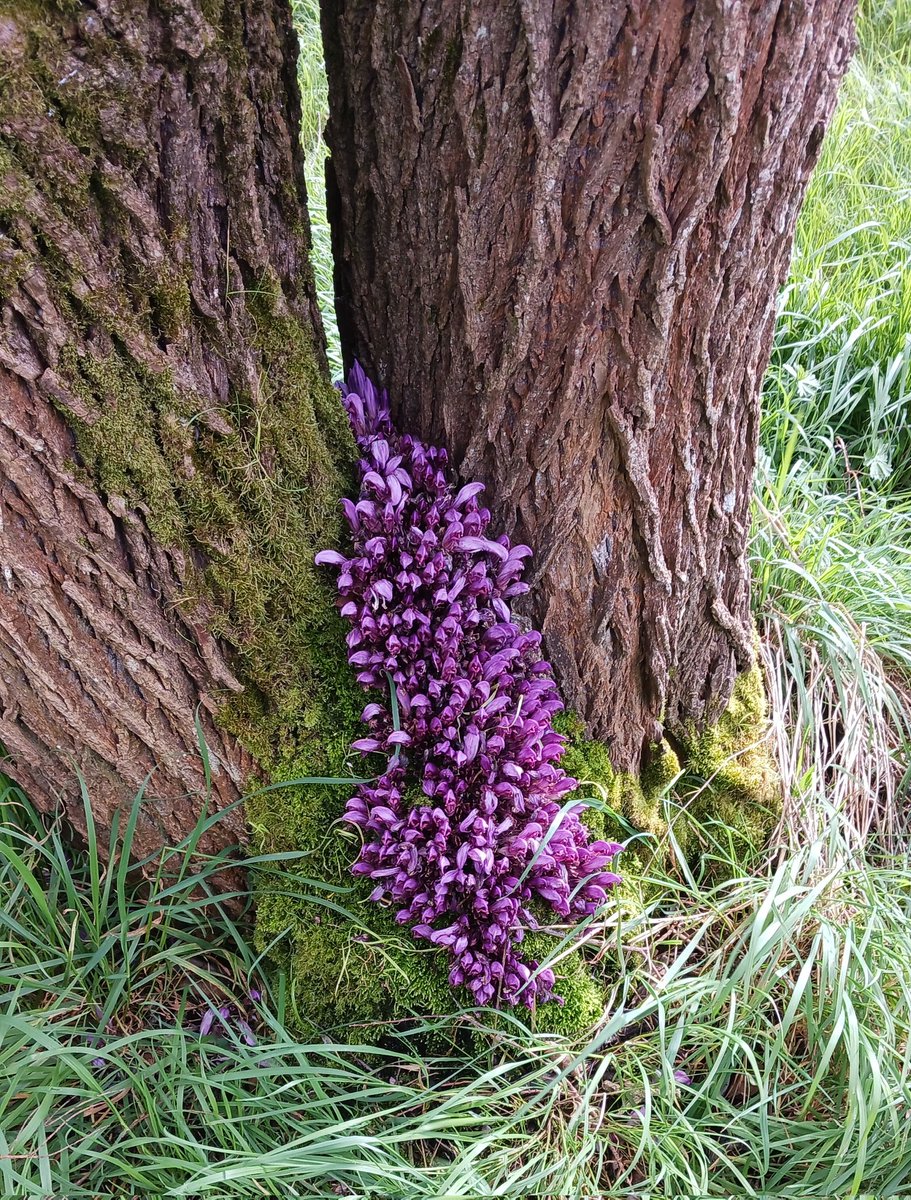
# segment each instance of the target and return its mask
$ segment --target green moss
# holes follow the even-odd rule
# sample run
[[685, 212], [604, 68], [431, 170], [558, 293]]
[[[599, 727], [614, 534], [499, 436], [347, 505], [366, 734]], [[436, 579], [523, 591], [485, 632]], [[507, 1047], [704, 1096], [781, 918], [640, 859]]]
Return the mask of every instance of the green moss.
[[747, 857], [765, 844], [778, 819], [781, 805], [780, 783], [767, 741], [768, 721], [766, 697], [761, 669], [758, 662], [737, 678], [729, 705], [717, 724], [703, 731], [691, 726], [680, 735], [688, 774], [698, 785], [681, 822], [675, 822], [675, 832], [685, 849], [696, 852], [700, 827], [711, 821], [726, 828], [733, 838], [737, 852]]
[[583, 721], [574, 713], [561, 713], [555, 719], [555, 728], [567, 737], [567, 746], [561, 764], [568, 774], [579, 781], [580, 786], [572, 796], [588, 806], [581, 817], [596, 838], [625, 842], [637, 830], [659, 835], [667, 829], [659, 812], [664, 787], [663, 774], [669, 771], [672, 779], [676, 773], [676, 759], [670, 751], [662, 752], [656, 761], [661, 768], [649, 765], [641, 782], [631, 774], [615, 770], [611, 764], [609, 752], [605, 744], [587, 738]]
[[[553, 964], [556, 979], [555, 994], [561, 998], [539, 1006], [534, 1013], [533, 1022], [536, 1029], [543, 1032], [556, 1034], [575, 1039], [585, 1034], [604, 1016], [607, 1000], [603, 985], [594, 975], [583, 952], [574, 951]], [[525, 952], [531, 960], [544, 961], [555, 952], [555, 938], [542, 930], [527, 936], [523, 944]]]
[[[257, 923], [257, 940], [264, 948], [278, 937], [275, 951], [290, 973], [294, 1014], [302, 1027], [311, 1023], [321, 1030], [335, 1029], [336, 1035], [355, 1041], [377, 1039], [390, 1022], [415, 1014], [423, 1016], [449, 1012], [458, 1001], [454, 998], [439, 952], [418, 947], [387, 914], [352, 888], [350, 874], [347, 878], [348, 895], [322, 892], [325, 903], [284, 895], [260, 896]], [[345, 907], [346, 916], [330, 905]], [[319, 888], [311, 888], [311, 894], [320, 894]]]
[[31, 190], [27, 181], [22, 178], [16, 170], [15, 161], [10, 150], [0, 142], [0, 216], [8, 221], [22, 213], [26, 207]]
[[673, 811], [673, 837], [686, 856], [695, 858], [703, 847], [705, 826], [723, 826], [730, 834], [737, 854], [745, 861], [766, 842], [780, 811], [779, 781], [766, 739], [768, 722], [762, 672], [756, 663], [737, 679], [729, 705], [717, 724], [701, 732], [692, 725], [675, 736], [676, 752], [666, 740], [650, 747], [639, 779], [613, 769], [606, 746], [586, 739], [584, 725], [574, 714], [561, 714], [555, 724], [569, 739], [562, 766], [582, 785], [575, 794], [580, 800], [600, 802], [601, 811], [590, 807], [583, 818], [596, 836], [625, 842], [634, 833], [650, 835], [633, 841], [623, 860], [627, 870], [639, 870], [638, 864], [649, 860], [656, 847], [668, 847], [667, 811]]
[[[310, 1024], [351, 1041], [374, 1041], [390, 1031], [391, 1023], [446, 1014], [461, 1006], [470, 1009], [474, 1004], [466, 989], [453, 989], [448, 980], [449, 957], [415, 940], [395, 922], [390, 911], [366, 900], [366, 889], [353, 883], [347, 868], [352, 852], [351, 842], [327, 845], [340, 837], [337, 829], [319, 841], [310, 865], [313, 877], [308, 879], [306, 865], [296, 868], [302, 875], [291, 891], [260, 891], [256, 932], [258, 947], [274, 956], [290, 974], [293, 1011], [302, 1028]], [[556, 964], [556, 992], [561, 998], [538, 1007], [534, 1014], [521, 1007], [514, 1014], [542, 1031], [572, 1037], [583, 1035], [604, 1013], [606, 995], [579, 952], [573, 952]], [[528, 936], [524, 945], [528, 958], [542, 960], [558, 946], [557, 937], [542, 931]], [[328, 877], [337, 881], [334, 891], [327, 887]], [[328, 809], [339, 811], [330, 801]]]
[[463, 48], [463, 41], [460, 29], [456, 34], [447, 44], [445, 48], [441, 77], [441, 85], [444, 92], [451, 92], [461, 63]]
[[151, 531], [163, 544], [175, 544], [184, 532], [184, 521], [175, 487], [173, 468], [161, 447], [161, 423], [178, 420], [182, 405], [167, 374], [156, 376], [145, 370], [116, 348], [103, 357], [78, 354], [72, 347], [64, 347], [59, 364], [61, 376], [79, 402], [78, 413], [61, 402], [60, 406], [74, 431], [83, 466], [100, 490], [144, 505]]
[[[9, 246], [4, 236], [0, 233], [0, 295], [10, 295], [20, 282], [30, 274], [32, 269], [32, 262], [28, 255], [17, 249]], [[0, 207], [2, 207], [2, 200], [0, 200]]]
[[150, 318], [153, 329], [157, 329], [163, 337], [170, 341], [176, 340], [189, 325], [191, 310], [190, 290], [186, 277], [170, 265], [163, 265], [151, 273], [144, 283], [148, 296]]
[[678, 757], [665, 740], [651, 746], [649, 756], [643, 768], [642, 779], [642, 789], [649, 796], [665, 794], [678, 778], [681, 773], [681, 765]]

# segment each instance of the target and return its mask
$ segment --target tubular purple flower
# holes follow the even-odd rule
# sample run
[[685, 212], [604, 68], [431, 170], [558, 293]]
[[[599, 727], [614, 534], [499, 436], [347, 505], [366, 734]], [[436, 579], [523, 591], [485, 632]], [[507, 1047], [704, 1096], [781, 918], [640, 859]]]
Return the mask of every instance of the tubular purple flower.
[[[535, 1004], [553, 996], [554, 974], [519, 953], [525, 929], [537, 927], [528, 905], [542, 900], [562, 917], [591, 915], [619, 878], [606, 868], [621, 848], [615, 843], [592, 842], [580, 818], [582, 804], [561, 809], [562, 798], [578, 785], [558, 767], [564, 740], [553, 730], [552, 717], [562, 706], [549, 665], [539, 658], [540, 634], [521, 631], [512, 619], [508, 599], [528, 590], [520, 578], [530, 548], [487, 536], [491, 513], [478, 505], [481, 483], [468, 483], [455, 493], [446, 476], [446, 452], [395, 432], [386, 402], [356, 363], [340, 391], [361, 453], [361, 496], [342, 505], [352, 534], [353, 557], [322, 550], [315, 561], [338, 570], [339, 611], [352, 625], [348, 658], [364, 687], [381, 689], [387, 702], [370, 701], [362, 715], [372, 734], [353, 743], [354, 750], [389, 754], [385, 772], [352, 795], [344, 816], [364, 832], [363, 846], [351, 872], [372, 882], [371, 900], [393, 903], [396, 920], [451, 955], [451, 985], [467, 987], [478, 1004]], [[388, 672], [394, 682], [399, 713], [397, 729], [388, 706]], [[404, 802], [416, 787], [427, 802]]]
[[327, 549], [319, 552], [315, 557], [315, 562], [317, 565], [342, 566], [347, 566], [347, 561], [343, 555], [336, 551]]

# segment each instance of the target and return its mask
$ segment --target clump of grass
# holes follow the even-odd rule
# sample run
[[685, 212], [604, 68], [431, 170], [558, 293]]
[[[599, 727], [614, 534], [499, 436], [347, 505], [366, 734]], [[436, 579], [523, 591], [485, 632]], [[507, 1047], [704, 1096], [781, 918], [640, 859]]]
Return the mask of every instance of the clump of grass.
[[850, 71], [799, 221], [790, 281], [781, 299], [774, 351], [766, 379], [753, 539], [754, 601], [772, 702], [777, 753], [788, 799], [781, 832], [811, 840], [833, 824], [858, 854], [869, 848], [889, 853], [906, 845], [909, 747], [911, 740], [911, 269], [911, 20], [909, 0], [862, 4], [859, 15], [860, 52]]
[[782, 830], [812, 840], [822, 834], [821, 822], [838, 812], [841, 837], [850, 829], [855, 850], [876, 849], [893, 854], [909, 839], [906, 798], [911, 722], [911, 497], [856, 496], [827, 486], [819, 476], [819, 464], [806, 461], [794, 469], [782, 491], [766, 474], [761, 475], [753, 540], [754, 596], [772, 711], [777, 760], [787, 800]]
[[855, 467], [881, 481], [894, 474], [900, 486], [911, 484], [908, 367], [911, 320], [911, 105], [911, 4], [906, 0], [872, 0], [861, 4], [858, 18], [859, 52], [843, 85], [839, 105], [825, 139], [798, 224], [790, 283], [784, 298], [768, 391], [772, 409], [778, 406], [781, 365], [802, 371], [803, 423], [842, 439]]
[[[720, 886], [693, 878], [683, 859], [675, 871], [640, 883], [652, 900], [611, 915], [599, 931], [600, 959], [613, 991], [604, 1017], [581, 1042], [535, 1032], [520, 1016], [476, 1010], [413, 1021], [368, 1045], [299, 1040], [288, 1028], [285, 980], [262, 973], [247, 940], [243, 914], [233, 915], [211, 886], [224, 860], [193, 865], [196, 838], [162, 856], [142, 882], [126, 866], [132, 817], [101, 856], [87, 806], [88, 847], [74, 854], [56, 824], [43, 824], [13, 787], [2, 791], [0, 1019], [0, 1188], [20, 1197], [153, 1195], [202, 1196], [373, 1194], [421, 1199], [429, 1195], [761, 1195], [802, 1197], [899, 1194], [911, 1175], [911, 1125], [906, 1118], [911, 1053], [911, 873], [907, 869], [831, 866], [817, 844], [790, 855], [771, 873], [742, 874]], [[200, 1033], [206, 1011], [231, 1009]]]

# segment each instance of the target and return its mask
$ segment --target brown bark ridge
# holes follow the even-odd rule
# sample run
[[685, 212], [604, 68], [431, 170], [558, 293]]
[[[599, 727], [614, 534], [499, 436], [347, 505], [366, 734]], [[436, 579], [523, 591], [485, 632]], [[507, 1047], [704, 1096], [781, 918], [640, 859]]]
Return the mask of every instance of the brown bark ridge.
[[[7, 754], [0, 765], [45, 810], [78, 795], [74, 769], [84, 776], [101, 828], [150, 776], [134, 849], [145, 854], [188, 833], [197, 818], [205, 778], [195, 725], [196, 711], [211, 757], [213, 807], [236, 800], [254, 762], [215, 716], [228, 697], [248, 694], [263, 642], [256, 629], [280, 623], [285, 584], [269, 538], [292, 537], [308, 521], [313, 543], [298, 550], [303, 560], [332, 536], [346, 439], [321, 368], [322, 334], [308, 262], [309, 233], [298, 131], [297, 48], [286, 0], [83, 0], [59, 5], [5, 0], [0, 9], [0, 741]], [[243, 817], [237, 809], [210, 838], [212, 846], [242, 837]]]
[[770, 350], [776, 293], [786, 274], [796, 214], [853, 45], [852, 0], [329, 0], [322, 14], [330, 88], [330, 199], [342, 347], [381, 379], [407, 429], [446, 444], [460, 474], [488, 484], [486, 500], [501, 527], [534, 549], [531, 607], [569, 702], [610, 745], [615, 766], [634, 770], [661, 734], [717, 719], [751, 653], [747, 541], [762, 375]]

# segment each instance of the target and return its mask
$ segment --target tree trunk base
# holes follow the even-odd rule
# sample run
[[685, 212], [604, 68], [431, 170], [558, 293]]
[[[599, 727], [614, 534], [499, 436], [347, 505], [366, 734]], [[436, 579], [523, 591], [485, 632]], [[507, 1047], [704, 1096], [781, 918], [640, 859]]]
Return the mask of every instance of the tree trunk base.
[[[568, 713], [558, 723], [570, 741], [563, 759], [564, 769], [580, 781], [580, 795], [590, 795], [593, 787], [610, 811], [592, 811], [589, 820], [597, 836], [626, 842], [631, 830], [648, 835], [633, 844], [638, 855], [651, 858], [657, 845], [666, 844], [670, 835], [687, 859], [697, 858], [704, 845], [703, 827], [710, 821], [724, 825], [732, 832], [738, 853], [747, 858], [766, 843], [780, 817], [782, 800], [780, 778], [768, 744], [768, 715], [764, 681], [758, 661], [737, 677], [729, 704], [718, 722], [701, 731], [693, 724], [651, 747], [640, 778], [613, 768], [605, 744], [587, 739], [582, 721]], [[673, 790], [682, 796], [678, 808], [668, 814], [665, 800]]]
[[[348, 870], [357, 845], [340, 820], [348, 794], [343, 788], [309, 787], [268, 793], [248, 803], [248, 814], [265, 854], [304, 848], [310, 853], [297, 870], [309, 879], [305, 889], [264, 876], [260, 881], [256, 934], [259, 948], [272, 954], [291, 975], [299, 1020], [359, 1041], [388, 1032], [388, 1022], [403, 1022], [412, 1014], [449, 1012], [458, 993], [448, 984], [445, 955], [418, 951], [411, 937], [394, 922], [394, 914], [367, 900], [368, 887], [354, 881]], [[579, 797], [604, 801], [605, 809], [590, 809], [586, 819], [596, 836], [626, 842], [638, 832], [620, 861], [619, 872], [634, 882], [656, 855], [670, 849], [670, 835], [691, 862], [707, 849], [704, 831], [712, 821], [730, 829], [736, 851], [746, 860], [766, 843], [781, 813], [780, 784], [767, 742], [768, 723], [762, 669], [756, 664], [737, 678], [732, 698], [722, 718], [706, 731], [681, 731], [675, 751], [666, 742], [654, 748], [641, 779], [613, 769], [605, 743], [587, 739], [582, 720], [568, 713], [558, 722], [569, 742], [561, 765], [580, 782]], [[578, 951], [558, 963], [556, 992], [565, 1002], [541, 1005], [533, 1015], [537, 1030], [578, 1038], [603, 1016], [607, 987]], [[695, 781], [690, 797], [668, 816], [665, 800], [671, 787], [684, 774]], [[530, 957], [544, 958], [556, 940], [543, 930], [528, 937]], [[337, 890], [323, 893], [309, 881], [316, 877]], [[338, 887], [351, 890], [340, 897]]]

